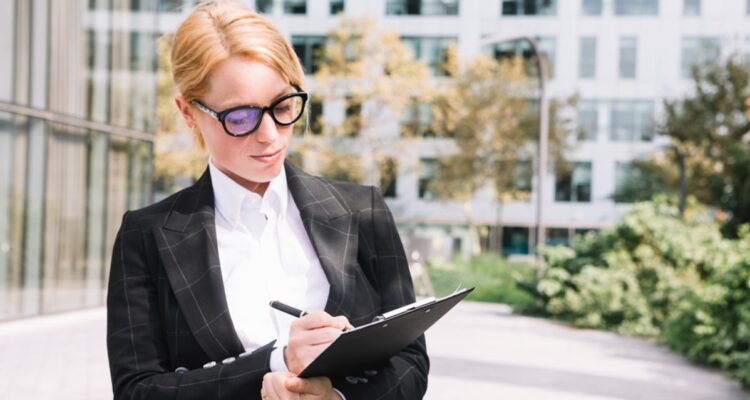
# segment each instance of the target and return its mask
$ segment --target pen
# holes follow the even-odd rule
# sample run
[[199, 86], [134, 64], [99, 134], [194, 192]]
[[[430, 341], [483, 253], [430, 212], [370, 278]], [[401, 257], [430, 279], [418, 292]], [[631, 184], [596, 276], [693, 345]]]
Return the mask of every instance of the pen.
[[293, 307], [285, 304], [279, 301], [271, 301], [270, 306], [275, 309], [283, 312], [295, 317], [302, 317], [308, 314], [307, 312]]

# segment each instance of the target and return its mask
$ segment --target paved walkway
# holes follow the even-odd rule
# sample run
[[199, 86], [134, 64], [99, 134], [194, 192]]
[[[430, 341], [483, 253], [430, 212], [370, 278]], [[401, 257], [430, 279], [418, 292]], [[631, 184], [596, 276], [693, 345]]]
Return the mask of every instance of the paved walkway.
[[[464, 302], [428, 331], [428, 346], [432, 362], [427, 400], [468, 399], [571, 399], [582, 400], [605, 399], [749, 399], [750, 394], [718, 372], [690, 365], [684, 359], [650, 343], [602, 332], [571, 329], [545, 320], [512, 315], [506, 306]], [[102, 308], [86, 311], [0, 323], [0, 396], [4, 399], [24, 399], [97, 400], [111, 398], [111, 393], [105, 347], [105, 313]]]

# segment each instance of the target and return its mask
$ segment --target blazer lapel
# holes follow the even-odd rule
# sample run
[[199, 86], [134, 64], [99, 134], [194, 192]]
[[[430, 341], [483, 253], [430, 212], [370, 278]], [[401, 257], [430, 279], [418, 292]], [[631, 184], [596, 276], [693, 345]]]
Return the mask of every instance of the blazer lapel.
[[161, 259], [165, 268], [167, 276], [180, 308], [195, 338], [211, 360], [219, 360], [241, 353], [243, 348], [234, 328], [228, 309], [219, 260], [214, 215], [213, 189], [208, 168], [197, 183], [178, 196], [163, 226], [155, 228], [155, 235]]
[[356, 276], [353, 267], [356, 263], [358, 240], [358, 213], [352, 213], [344, 201], [340, 200], [334, 188], [319, 178], [307, 174], [296, 169], [287, 162], [285, 166], [289, 190], [300, 212], [301, 219], [330, 285], [330, 290], [325, 309], [330, 315], [343, 315], [349, 318], [354, 314], [354, 305], [351, 300], [347, 302], [347, 297], [354, 299], [352, 291], [355, 286]]

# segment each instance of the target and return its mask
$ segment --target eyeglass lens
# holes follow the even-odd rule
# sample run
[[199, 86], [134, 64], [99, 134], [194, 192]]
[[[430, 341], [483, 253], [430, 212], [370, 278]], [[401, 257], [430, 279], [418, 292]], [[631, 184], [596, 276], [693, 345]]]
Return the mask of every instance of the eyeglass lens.
[[[224, 123], [228, 131], [234, 134], [242, 134], [255, 129], [259, 123], [259, 119], [262, 118], [262, 108], [248, 107], [234, 110], [227, 114], [224, 119]], [[296, 121], [302, 112], [303, 100], [301, 96], [291, 96], [273, 105], [270, 111], [272, 118], [278, 123], [282, 125], [287, 125]]]

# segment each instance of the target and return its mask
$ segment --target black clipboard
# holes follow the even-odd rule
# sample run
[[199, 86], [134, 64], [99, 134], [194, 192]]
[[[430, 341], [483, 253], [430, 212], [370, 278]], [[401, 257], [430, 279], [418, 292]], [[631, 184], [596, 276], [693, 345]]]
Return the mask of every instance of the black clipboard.
[[437, 299], [429, 299], [416, 302], [384, 314], [372, 322], [352, 329], [343, 333], [299, 374], [301, 378], [355, 374], [387, 360], [421, 335], [474, 289], [473, 287], [458, 290], [450, 295]]

